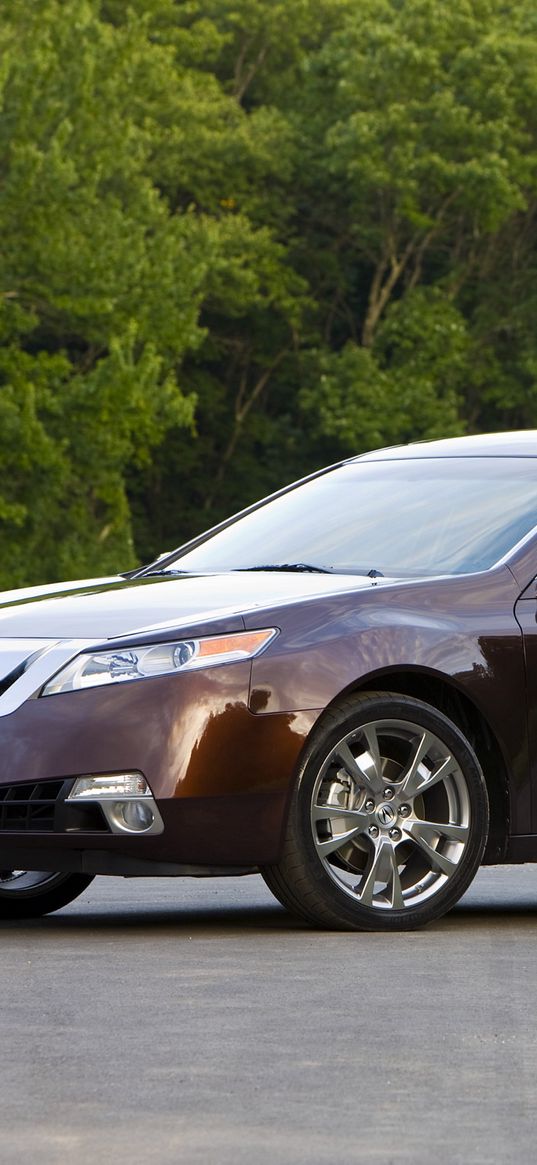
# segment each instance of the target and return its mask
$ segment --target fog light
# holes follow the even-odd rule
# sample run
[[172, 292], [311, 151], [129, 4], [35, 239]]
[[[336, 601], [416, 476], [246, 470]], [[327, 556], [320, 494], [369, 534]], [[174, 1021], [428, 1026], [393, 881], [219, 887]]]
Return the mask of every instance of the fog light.
[[133, 772], [104, 774], [97, 776], [89, 775], [75, 779], [67, 800], [78, 802], [79, 806], [90, 803], [94, 806], [99, 806], [112, 833], [117, 834], [146, 834], [154, 835], [162, 833], [164, 829], [164, 823], [150, 788], [144, 776], [139, 772]]
[[137, 832], [143, 831], [149, 829], [152, 825], [155, 819], [151, 806], [141, 801], [132, 800], [124, 802], [116, 802], [109, 808], [109, 816], [114, 818], [117, 825], [121, 828]]
[[99, 776], [89, 776], [81, 777], [76, 780], [68, 797], [71, 800], [84, 798], [139, 797], [151, 797], [151, 791], [144, 777], [140, 773], [133, 772], [118, 774], [110, 774]]

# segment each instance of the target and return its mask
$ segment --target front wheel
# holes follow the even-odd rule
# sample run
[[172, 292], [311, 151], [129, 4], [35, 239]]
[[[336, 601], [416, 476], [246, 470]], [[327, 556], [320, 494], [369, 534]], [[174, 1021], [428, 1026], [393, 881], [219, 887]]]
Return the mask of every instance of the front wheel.
[[350, 930], [407, 930], [437, 919], [451, 908], [468, 887], [481, 861], [488, 833], [488, 801], [484, 778], [473, 750], [458, 728], [443, 714], [419, 700], [389, 693], [370, 693], [343, 701], [338, 707], [325, 714], [314, 736], [293, 795], [281, 861], [262, 872], [268, 886], [286, 908], [319, 926]]
[[38, 917], [56, 910], [66, 905], [79, 896], [94, 879], [90, 875], [13, 870], [0, 870], [0, 919], [20, 919]]

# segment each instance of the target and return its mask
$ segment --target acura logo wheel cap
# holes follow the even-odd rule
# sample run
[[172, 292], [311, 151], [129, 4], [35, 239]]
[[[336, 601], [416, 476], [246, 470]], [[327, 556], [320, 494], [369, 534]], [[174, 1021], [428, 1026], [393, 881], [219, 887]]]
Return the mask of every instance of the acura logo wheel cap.
[[390, 804], [381, 804], [378, 809], [376, 816], [380, 825], [385, 828], [391, 826], [396, 819], [396, 812]]

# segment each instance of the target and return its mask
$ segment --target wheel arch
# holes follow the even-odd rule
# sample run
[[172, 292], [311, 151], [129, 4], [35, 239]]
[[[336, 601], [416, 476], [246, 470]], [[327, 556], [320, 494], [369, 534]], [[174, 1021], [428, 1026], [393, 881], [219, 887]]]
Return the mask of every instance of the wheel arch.
[[472, 746], [481, 766], [487, 787], [490, 813], [489, 835], [483, 858], [483, 864], [501, 863], [505, 858], [509, 836], [510, 804], [507, 766], [498, 740], [486, 717], [466, 693], [444, 676], [415, 669], [394, 669], [369, 676], [349, 686], [334, 699], [328, 707], [333, 708], [342, 699], [368, 692], [383, 691], [417, 698], [444, 713], [461, 731]]

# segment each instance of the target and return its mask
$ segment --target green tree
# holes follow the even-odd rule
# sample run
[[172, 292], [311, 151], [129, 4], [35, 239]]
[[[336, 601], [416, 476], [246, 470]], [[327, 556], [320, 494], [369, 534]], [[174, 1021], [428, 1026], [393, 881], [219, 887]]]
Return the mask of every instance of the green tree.
[[[343, 380], [338, 391], [332, 374], [329, 404], [320, 380], [319, 411], [327, 432], [344, 432], [362, 448], [362, 432], [376, 433], [378, 442], [460, 431], [466, 422], [479, 427], [481, 416], [474, 404], [487, 398], [486, 377], [498, 372], [484, 324], [485, 281], [505, 260], [505, 236], [522, 238], [531, 223], [537, 160], [533, 124], [537, 85], [535, 19], [532, 6], [486, 0], [442, 5], [435, 0], [365, 2], [347, 11], [344, 24], [308, 62], [301, 114], [314, 131], [304, 141], [305, 204], [309, 211], [297, 248], [300, 268], [310, 267], [312, 253], [318, 258], [314, 291], [322, 313], [324, 340], [342, 356], [329, 357], [332, 369], [341, 368]], [[445, 392], [448, 319], [467, 335], [473, 352], [470, 365], [457, 358], [451, 367], [449, 408]], [[349, 360], [355, 367], [354, 395], [375, 409], [377, 424], [366, 421], [363, 406], [353, 430], [340, 398], [348, 399]], [[390, 409], [383, 412], [380, 386], [371, 398], [371, 384], [385, 385], [390, 384]], [[440, 294], [446, 306], [446, 327], [439, 326], [440, 300], [426, 290]], [[302, 395], [311, 413], [315, 389]], [[397, 407], [414, 397], [414, 407]]]
[[536, 254], [536, 182], [537, 14], [528, 0], [255, 0], [0, 0], [0, 232], [0, 575], [5, 584], [117, 570], [172, 544], [324, 461], [386, 443], [491, 428], [537, 425]]
[[[223, 299], [230, 315], [240, 314], [244, 302], [276, 301], [287, 311], [280, 247], [241, 211], [229, 214], [229, 183], [224, 180], [222, 155], [226, 139], [240, 159], [253, 151], [246, 132], [236, 148], [237, 125], [246, 117], [219, 85], [180, 63], [174, 38], [153, 38], [151, 16], [164, 16], [170, 5], [138, 6], [113, 24], [96, 0], [44, 0], [33, 4], [5, 3], [1, 31], [3, 117], [0, 132], [0, 157], [4, 178], [0, 216], [3, 247], [0, 262], [0, 280], [4, 350], [0, 368], [4, 424], [0, 438], [0, 493], [3, 523], [0, 571], [5, 582], [124, 568], [135, 562], [126, 476], [147, 463], [168, 430], [184, 427], [192, 440], [195, 395], [182, 377], [183, 358], [202, 344], [207, 330], [199, 318], [203, 306]], [[220, 162], [212, 157], [215, 141], [219, 144]]]

